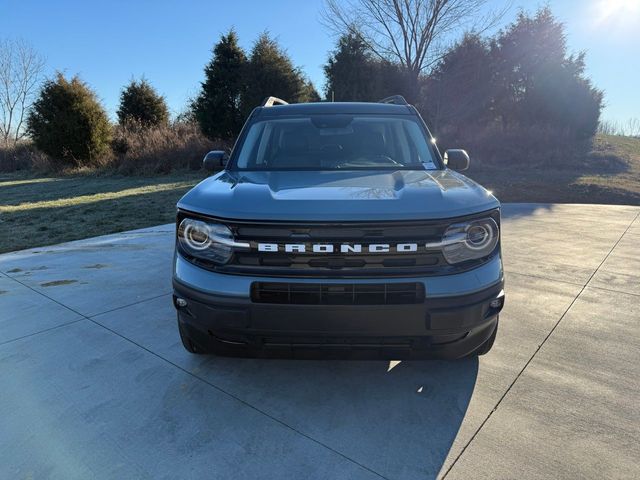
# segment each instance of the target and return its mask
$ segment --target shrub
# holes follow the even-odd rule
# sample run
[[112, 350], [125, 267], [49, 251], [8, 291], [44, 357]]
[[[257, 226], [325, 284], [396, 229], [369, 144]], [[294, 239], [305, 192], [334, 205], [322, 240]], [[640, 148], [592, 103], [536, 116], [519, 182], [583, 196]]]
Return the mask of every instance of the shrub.
[[160, 96], [150, 84], [144, 78], [139, 81], [132, 80], [122, 91], [120, 95], [120, 105], [117, 114], [120, 125], [124, 125], [128, 122], [136, 122], [148, 126], [167, 125], [169, 120], [169, 112], [164, 97]]
[[551, 167], [561, 169], [567, 168], [574, 169], [584, 161], [587, 154], [591, 150], [592, 139], [576, 139], [572, 131], [549, 126], [537, 125], [531, 125], [528, 129], [517, 126], [505, 128], [498, 123], [483, 125], [473, 125], [464, 130], [463, 135], [457, 128], [447, 127], [438, 131], [438, 146], [442, 152], [449, 148], [463, 148], [468, 151], [472, 159], [472, 169], [483, 164], [508, 166], [515, 165], [523, 166], [527, 168], [544, 168]]
[[594, 87], [585, 75], [584, 53], [570, 55], [567, 48], [563, 24], [557, 21], [546, 6], [532, 16], [520, 13], [514, 23], [487, 41], [475, 35], [468, 35], [450, 49], [424, 82], [424, 96], [420, 106], [439, 140], [441, 146], [469, 148], [472, 154], [488, 162], [529, 164], [542, 162], [547, 164], [568, 165], [576, 158], [586, 155], [597, 126], [604, 93]]
[[38, 149], [47, 154], [62, 165], [79, 166], [90, 164], [108, 151], [111, 138], [111, 127], [106, 113], [92, 90], [76, 76], [69, 81], [59, 72], [56, 78], [45, 82], [27, 118], [27, 130]]
[[135, 122], [128, 122], [126, 126], [118, 126], [114, 128], [111, 149], [95, 159], [90, 166], [69, 166], [56, 161], [38, 149], [33, 142], [21, 142], [9, 148], [0, 148], [0, 172], [11, 172], [19, 170], [26, 170], [51, 173], [73, 173], [90, 169], [99, 172], [115, 172], [126, 175], [141, 175], [161, 173], [187, 169], [196, 170], [201, 169], [203, 156], [210, 150], [230, 148], [231, 143], [227, 141], [211, 141], [202, 134], [196, 123], [177, 122], [173, 124], [147, 127]]

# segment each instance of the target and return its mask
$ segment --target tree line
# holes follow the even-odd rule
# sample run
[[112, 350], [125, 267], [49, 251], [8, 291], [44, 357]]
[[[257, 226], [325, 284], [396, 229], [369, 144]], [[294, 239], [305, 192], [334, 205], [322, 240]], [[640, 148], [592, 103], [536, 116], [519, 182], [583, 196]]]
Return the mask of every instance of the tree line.
[[[240, 47], [237, 33], [232, 29], [222, 35], [213, 48], [198, 94], [190, 102], [180, 121], [194, 122], [209, 139], [229, 142], [238, 134], [247, 115], [267, 96], [274, 95], [293, 103], [316, 101], [374, 101], [393, 94], [402, 94], [417, 107], [443, 145], [467, 148], [489, 160], [515, 161], [528, 157], [537, 144], [546, 143], [545, 149], [563, 152], [587, 141], [596, 133], [603, 101], [603, 92], [594, 87], [585, 74], [585, 54], [568, 52], [564, 27], [546, 6], [531, 15], [521, 11], [512, 23], [492, 36], [482, 35], [482, 28], [469, 32], [448, 48], [440, 49], [442, 33], [468, 19], [476, 18], [485, 0], [435, 0], [428, 2], [413, 0], [361, 0], [348, 10], [339, 3], [328, 0], [326, 16], [338, 35], [335, 47], [329, 54], [323, 69], [326, 81], [322, 99], [302, 70], [296, 66], [278, 43], [266, 33], [259, 36], [248, 53]], [[44, 82], [26, 118], [26, 131], [39, 149], [64, 163], [80, 165], [91, 161], [113, 147], [112, 126], [94, 91], [77, 76], [69, 79], [59, 72], [55, 77]], [[170, 123], [166, 101], [145, 78], [132, 81], [122, 89], [117, 113], [119, 128], [137, 130]]]
[[213, 57], [205, 69], [205, 79], [202, 83], [200, 93], [190, 106], [190, 110], [200, 126], [204, 134], [211, 138], [232, 138], [237, 135], [247, 115], [267, 96], [276, 96], [292, 103], [311, 102], [320, 101], [320, 97], [312, 83], [307, 79], [301, 69], [293, 66], [292, 61], [277, 43], [266, 33], [260, 35], [249, 55], [239, 46], [237, 34], [232, 28], [227, 34], [223, 35], [213, 49]]
[[486, 160], [525, 161], [536, 156], [540, 159], [554, 150], [557, 159], [571, 150], [583, 149], [596, 132], [603, 103], [603, 92], [595, 87], [585, 75], [585, 53], [570, 54], [568, 50], [564, 25], [556, 19], [547, 6], [532, 14], [520, 12], [514, 22], [490, 37], [470, 32], [440, 55], [428, 73], [415, 76], [415, 72], [408, 71], [398, 62], [392, 62], [377, 55], [361, 32], [353, 29], [341, 36], [325, 67], [326, 83], [325, 94], [339, 100], [373, 101], [395, 93], [403, 94], [415, 104], [442, 144], [448, 147], [459, 146], [481, 154]]
[[[319, 94], [300, 68], [295, 67], [286, 53], [268, 33], [261, 34], [248, 55], [240, 48], [235, 30], [229, 30], [214, 47], [212, 60], [204, 67], [205, 79], [201, 84], [200, 93], [189, 104], [186, 112], [180, 116], [179, 121], [197, 122], [203, 134], [211, 139], [227, 141], [237, 134], [246, 116], [267, 95], [277, 95], [295, 102], [321, 101]], [[121, 141], [113, 143], [113, 130], [105, 110], [94, 91], [77, 76], [68, 79], [60, 72], [44, 82], [26, 117], [26, 132], [37, 148], [62, 164], [79, 165], [92, 163], [111, 148], [120, 152], [127, 148]], [[169, 125], [169, 112], [165, 100], [145, 78], [132, 81], [122, 89], [117, 113], [118, 128], [134, 130]]]
[[[512, 23], [492, 36], [484, 36], [477, 32], [466, 34], [450, 48], [435, 52], [430, 47], [438, 38], [439, 31], [436, 23], [454, 21], [446, 17], [456, 14], [456, 21], [472, 15], [484, 2], [433, 0], [416, 9], [416, 3], [393, 0], [362, 0], [358, 11], [347, 12], [336, 2], [328, 1], [334, 27], [343, 29], [324, 66], [325, 79], [324, 100], [329, 101], [375, 101], [393, 94], [402, 94], [417, 107], [444, 146], [461, 146], [481, 155], [485, 160], [526, 161], [555, 152], [555, 160], [570, 152], [582, 151], [596, 132], [603, 103], [603, 92], [592, 85], [585, 73], [585, 52], [574, 54], [568, 51], [564, 25], [554, 17], [549, 7], [543, 7], [531, 15], [521, 11]], [[216, 44], [213, 58], [206, 70], [206, 78], [194, 110], [204, 133], [211, 137], [231, 138], [237, 135], [247, 114], [264, 96], [275, 95], [294, 102], [309, 101], [309, 96], [301, 93], [305, 84], [302, 80], [286, 82], [286, 74], [274, 74], [278, 69], [293, 76], [291, 65], [259, 70], [263, 76], [253, 77], [243, 69], [255, 63], [260, 39], [247, 62], [232, 30]], [[442, 17], [436, 7], [444, 1], [444, 5], [455, 6]], [[401, 26], [399, 33], [383, 26], [392, 23]], [[359, 25], [354, 20], [354, 16], [366, 19]], [[379, 28], [367, 32], [376, 21]], [[424, 73], [428, 62], [432, 66]], [[383, 3], [387, 10], [379, 10]]]

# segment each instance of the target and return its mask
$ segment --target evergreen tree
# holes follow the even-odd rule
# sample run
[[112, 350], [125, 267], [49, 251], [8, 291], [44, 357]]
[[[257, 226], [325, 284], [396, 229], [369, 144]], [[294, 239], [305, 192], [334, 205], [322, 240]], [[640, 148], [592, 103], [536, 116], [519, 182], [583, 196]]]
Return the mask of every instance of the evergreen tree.
[[580, 138], [589, 138], [595, 134], [603, 101], [603, 93], [595, 88], [585, 76], [584, 52], [574, 55], [568, 55], [564, 25], [557, 21], [548, 7], [543, 7], [533, 17], [521, 12], [514, 23], [505, 31], [501, 32], [493, 43], [493, 54], [498, 90], [495, 101], [497, 110], [505, 127], [539, 125], [560, 129]]
[[27, 130], [38, 149], [51, 156], [56, 160], [67, 164], [79, 166], [95, 159], [108, 150], [111, 138], [111, 127], [106, 113], [92, 90], [76, 76], [69, 81], [59, 72], [55, 78], [45, 82], [27, 118]]
[[238, 39], [234, 30], [230, 30], [226, 35], [222, 35], [219, 42], [215, 46], [213, 50], [213, 57], [210, 62], [205, 68], [205, 80], [201, 85], [201, 92], [193, 103], [193, 113], [203, 133], [211, 139], [229, 139], [234, 137], [239, 133], [244, 121], [240, 108], [240, 101], [245, 88], [245, 77], [247, 60], [244, 52], [238, 44]]
[[122, 91], [120, 97], [120, 105], [117, 114], [120, 125], [124, 125], [129, 122], [135, 122], [145, 126], [151, 126], [164, 125], [168, 124], [169, 118], [169, 112], [164, 98], [158, 94], [148, 82], [143, 78], [139, 81], [132, 80]]
[[326, 80], [325, 95], [328, 100], [343, 101], [377, 101], [384, 97], [396, 94], [406, 94], [404, 86], [403, 77], [399, 68], [392, 64], [374, 57], [359, 34], [355, 33], [349, 33], [340, 37], [336, 48], [331, 54], [324, 68]]
[[319, 94], [310, 80], [307, 80], [304, 85], [297, 101], [306, 103], [311, 102], [320, 102], [321, 98]]
[[290, 59], [277, 43], [265, 32], [258, 39], [254, 45], [247, 67], [246, 86], [242, 99], [243, 112], [246, 116], [268, 96], [276, 96], [290, 103], [300, 102], [313, 97], [313, 93], [310, 89], [308, 82], [299, 69], [294, 67]]
[[543, 7], [533, 15], [521, 12], [513, 23], [487, 41], [470, 34], [447, 52], [425, 81], [420, 107], [443, 145], [466, 147], [483, 155], [485, 159], [527, 161], [540, 159], [539, 146], [544, 144], [544, 157], [549, 162], [553, 154], [555, 159], [582, 158], [589, 146], [588, 140], [596, 133], [604, 93], [594, 87], [585, 75], [584, 52], [572, 56], [567, 49], [564, 25], [556, 20], [549, 8]]
[[485, 125], [492, 120], [492, 103], [496, 95], [496, 87], [494, 83], [491, 51], [489, 43], [476, 35], [468, 34], [448, 51], [425, 80], [419, 107], [431, 127], [437, 131], [442, 127], [467, 129], [473, 125]]

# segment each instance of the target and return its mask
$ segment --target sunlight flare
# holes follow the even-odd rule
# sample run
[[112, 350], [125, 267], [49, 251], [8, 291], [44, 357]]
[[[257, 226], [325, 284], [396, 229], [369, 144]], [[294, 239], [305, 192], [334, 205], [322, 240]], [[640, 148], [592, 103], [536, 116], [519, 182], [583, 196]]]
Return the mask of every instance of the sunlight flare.
[[595, 18], [598, 23], [617, 22], [632, 22], [640, 20], [640, 0], [599, 0], [596, 5], [596, 13]]

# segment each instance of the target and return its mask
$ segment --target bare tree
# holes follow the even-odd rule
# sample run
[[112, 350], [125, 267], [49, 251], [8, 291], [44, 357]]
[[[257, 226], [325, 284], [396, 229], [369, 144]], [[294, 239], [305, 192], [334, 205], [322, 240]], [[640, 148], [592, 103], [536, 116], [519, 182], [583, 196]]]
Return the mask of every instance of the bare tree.
[[0, 138], [3, 142], [5, 147], [20, 140], [24, 135], [23, 123], [28, 109], [32, 103], [36, 90], [44, 72], [45, 64], [44, 58], [32, 48], [30, 44], [20, 40], [0, 40]]
[[606, 135], [636, 137], [640, 138], [640, 118], [635, 117], [629, 119], [625, 122], [612, 120], [600, 120], [598, 127], [598, 133]]
[[483, 14], [483, 9], [489, 0], [326, 0], [323, 18], [326, 25], [338, 34], [349, 33], [359, 34], [374, 54], [384, 59], [399, 63], [407, 72], [412, 87], [417, 89], [419, 76], [442, 57], [444, 44], [454, 32], [468, 30], [482, 32], [496, 25], [510, 6], [510, 2], [501, 10]]

